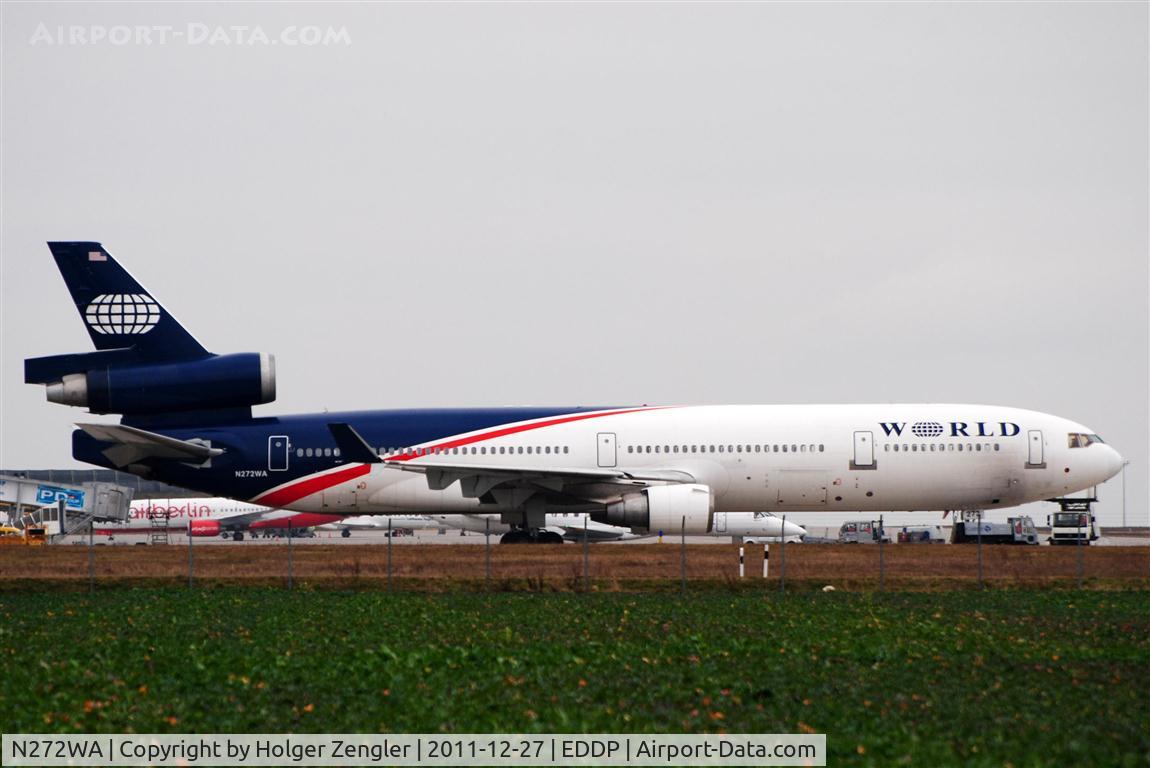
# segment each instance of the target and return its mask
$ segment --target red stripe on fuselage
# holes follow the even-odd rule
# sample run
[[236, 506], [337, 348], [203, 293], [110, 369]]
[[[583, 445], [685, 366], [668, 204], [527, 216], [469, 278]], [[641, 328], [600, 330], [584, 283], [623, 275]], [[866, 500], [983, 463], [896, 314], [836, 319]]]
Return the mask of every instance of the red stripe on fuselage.
[[316, 476], [309, 476], [295, 483], [255, 498], [253, 502], [264, 506], [275, 507], [283, 507], [302, 498], [327, 489], [339, 484], [370, 473], [370, 464], [356, 464], [338, 471]]
[[[665, 409], [673, 406], [654, 406], [602, 412], [584, 413], [536, 422], [505, 427], [437, 444], [419, 450], [423, 453], [412, 452], [386, 457], [387, 461], [406, 461], [432, 455], [437, 450], [444, 450], [547, 427], [596, 418]], [[252, 503], [273, 507], [284, 507], [297, 500], [369, 473], [371, 465], [361, 464], [328, 474], [308, 476], [295, 483], [253, 498]]]
[[655, 406], [613, 411], [580, 414], [502, 428], [429, 446], [419, 449], [420, 452], [410, 452], [386, 457], [386, 461], [406, 461], [433, 455], [437, 449], [442, 451], [510, 435], [547, 427], [596, 418], [665, 409], [673, 406]]

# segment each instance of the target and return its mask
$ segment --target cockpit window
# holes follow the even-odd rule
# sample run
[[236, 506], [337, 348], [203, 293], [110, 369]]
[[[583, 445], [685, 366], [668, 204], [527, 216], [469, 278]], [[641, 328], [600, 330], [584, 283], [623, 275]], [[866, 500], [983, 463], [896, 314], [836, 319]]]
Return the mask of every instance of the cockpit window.
[[1068, 448], [1076, 448], [1085, 447], [1094, 443], [1103, 443], [1104, 441], [1097, 434], [1073, 433], [1068, 433]]

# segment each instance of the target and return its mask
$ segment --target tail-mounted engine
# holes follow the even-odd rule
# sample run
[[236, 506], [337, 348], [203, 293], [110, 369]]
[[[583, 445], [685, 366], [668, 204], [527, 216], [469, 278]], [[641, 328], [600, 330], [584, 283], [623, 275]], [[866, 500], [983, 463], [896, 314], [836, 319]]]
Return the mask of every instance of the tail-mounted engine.
[[[61, 372], [60, 365], [45, 365], [43, 374], [30, 366], [26, 370], [26, 381], [46, 384], [48, 401], [72, 406], [87, 407], [92, 413], [155, 414], [197, 410], [237, 408], [273, 402], [276, 394], [274, 357], [270, 354], [250, 353], [208, 356], [200, 359], [136, 364], [112, 362], [88, 368], [85, 363], [98, 361], [99, 352], [89, 355], [61, 356], [79, 363], [68, 373]], [[29, 364], [52, 361], [52, 358], [42, 358]]]

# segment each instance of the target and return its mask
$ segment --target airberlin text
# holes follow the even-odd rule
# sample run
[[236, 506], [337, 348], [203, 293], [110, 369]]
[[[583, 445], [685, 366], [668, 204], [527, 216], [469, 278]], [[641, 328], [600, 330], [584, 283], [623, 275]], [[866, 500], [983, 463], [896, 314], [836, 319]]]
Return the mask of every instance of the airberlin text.
[[[945, 434], [950, 437], [1011, 437], [1019, 435], [1021, 430], [1019, 425], [1011, 422], [990, 422], [978, 421], [972, 423], [957, 421], [947, 423], [948, 428]], [[908, 426], [906, 422], [881, 422], [880, 425], [886, 436], [891, 437], [903, 436], [904, 429]], [[918, 431], [914, 430], [915, 435], [919, 435]], [[941, 432], [936, 436], [942, 436]]]

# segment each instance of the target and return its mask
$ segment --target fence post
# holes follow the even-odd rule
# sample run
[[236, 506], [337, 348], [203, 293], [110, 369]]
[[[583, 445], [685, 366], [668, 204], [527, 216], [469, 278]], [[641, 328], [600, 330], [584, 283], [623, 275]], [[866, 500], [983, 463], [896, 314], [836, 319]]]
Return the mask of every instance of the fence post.
[[763, 558], [763, 579], [766, 580], [769, 576], [769, 543], [764, 543]]
[[293, 526], [289, 519], [287, 528], [288, 548], [288, 588], [290, 592], [294, 587], [294, 573], [293, 550]]
[[88, 566], [89, 576], [89, 593], [94, 593], [95, 578], [94, 565], [94, 520], [90, 519], [89, 524]]
[[983, 578], [982, 534], [982, 510], [977, 510], [977, 555], [978, 577], [978, 586], [980, 590], [984, 589]]
[[681, 591], [685, 596], [686, 590], [686, 555], [685, 532], [685, 516], [681, 517], [681, 560], [680, 565], [681, 587]]
[[392, 593], [392, 549], [393, 535], [392, 520], [390, 516], [388, 518], [387, 545], [387, 592]]
[[188, 539], [188, 587], [191, 588], [194, 586], [194, 567], [193, 538], [191, 531], [190, 523], [186, 534]]
[[588, 520], [589, 516], [585, 513], [584, 518], [583, 545], [583, 587], [585, 592], [589, 592], [589, 541]]
[[491, 567], [490, 521], [490, 518], [486, 516], [485, 521], [485, 589], [490, 591]]
[[878, 536], [879, 535], [878, 545], [880, 578], [879, 583], [879, 591], [883, 593], [885, 584], [884, 561], [884, 541], [885, 537], [884, 520], [882, 515], [880, 515]]
[[738, 550], [738, 554], [739, 556], [738, 560], [739, 564], [738, 570], [740, 579], [744, 578], [745, 574], [744, 555], [744, 546], [740, 546]]
[[[785, 593], [786, 563], [785, 549], [786, 539], [785, 535], [780, 535], [780, 542], [781, 547], [780, 552], [780, 586], [781, 592]], [[781, 533], [785, 533], [786, 515], [782, 515], [782, 529]]]
[[1083, 587], [1083, 535], [1082, 524], [1084, 515], [1080, 512], [1077, 516], [1078, 525], [1077, 534], [1078, 535], [1076, 543], [1077, 551], [1077, 587], [1080, 591]]

